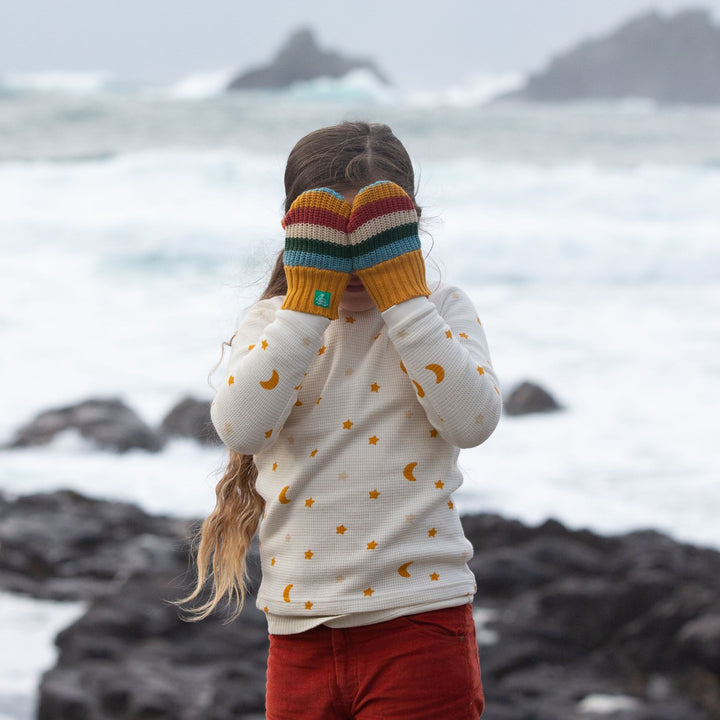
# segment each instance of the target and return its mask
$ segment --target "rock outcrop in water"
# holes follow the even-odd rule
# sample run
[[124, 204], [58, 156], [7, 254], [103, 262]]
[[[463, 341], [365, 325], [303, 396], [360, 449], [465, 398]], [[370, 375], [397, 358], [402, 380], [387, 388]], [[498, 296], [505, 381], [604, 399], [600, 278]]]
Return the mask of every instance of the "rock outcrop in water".
[[179, 437], [192, 438], [204, 445], [221, 445], [222, 443], [212, 423], [210, 413], [211, 402], [190, 397], [185, 397], [172, 408], [162, 421], [161, 430], [167, 437]]
[[[711, 720], [720, 717], [720, 553], [680, 544], [656, 532], [637, 532], [617, 537], [602, 537], [586, 531], [571, 531], [553, 520], [534, 528], [490, 514], [464, 517], [464, 530], [476, 549], [471, 565], [479, 583], [475, 604], [480, 630], [480, 651], [489, 720], [577, 720], [605, 707], [605, 717], [617, 720]], [[239, 620], [226, 626], [215, 616], [199, 623], [183, 623], [169, 601], [185, 593], [192, 579], [187, 558], [187, 538], [195, 523], [149, 516], [131, 505], [90, 500], [74, 493], [61, 492], [15, 499], [0, 497], [0, 588], [45, 597], [90, 600], [86, 614], [57, 636], [58, 662], [42, 679], [37, 720], [112, 720], [120, 718], [183, 720], [260, 720], [263, 716], [264, 677], [267, 652], [266, 624], [251, 598]], [[257, 550], [252, 551], [253, 589], [257, 583]]]
[[720, 103], [720, 29], [706, 10], [696, 9], [683, 11], [668, 17], [654, 11], [632, 20], [607, 36], [586, 41], [554, 58], [545, 70], [530, 77], [522, 89], [505, 96], [535, 101], [558, 101], [600, 99], [646, 98], [662, 103], [682, 103], [705, 104]]
[[505, 400], [503, 406], [504, 413], [512, 416], [536, 413], [543, 413], [556, 411], [562, 409], [560, 405], [550, 393], [540, 386], [529, 381], [524, 381], [514, 388]]
[[318, 46], [310, 29], [300, 29], [291, 35], [272, 61], [267, 65], [246, 71], [234, 78], [228, 86], [229, 90], [248, 90], [284, 88], [301, 81], [307, 81], [323, 77], [340, 78], [352, 71], [360, 69], [370, 71], [381, 83], [388, 84], [388, 80], [372, 61], [365, 59], [349, 58], [337, 52], [324, 50]]
[[[158, 427], [154, 428], [145, 423], [138, 414], [121, 400], [114, 398], [91, 398], [74, 404], [45, 410], [17, 429], [9, 441], [0, 445], [0, 450], [16, 449], [49, 444], [66, 431], [74, 431], [99, 449], [116, 452], [138, 449], [154, 452], [162, 450], [169, 438], [190, 438], [203, 445], [223, 445], [210, 418], [211, 401], [186, 396], [170, 409]], [[509, 416], [562, 409], [548, 391], [533, 383], [526, 381], [519, 384], [505, 400], [504, 410]]]
[[40, 413], [30, 421], [18, 429], [14, 437], [6, 447], [17, 448], [48, 444], [59, 434], [69, 431], [76, 431], [84, 438], [104, 450], [123, 452], [136, 448], [156, 452], [164, 447], [164, 437], [146, 424], [137, 413], [117, 398], [92, 398], [75, 404], [50, 409]]

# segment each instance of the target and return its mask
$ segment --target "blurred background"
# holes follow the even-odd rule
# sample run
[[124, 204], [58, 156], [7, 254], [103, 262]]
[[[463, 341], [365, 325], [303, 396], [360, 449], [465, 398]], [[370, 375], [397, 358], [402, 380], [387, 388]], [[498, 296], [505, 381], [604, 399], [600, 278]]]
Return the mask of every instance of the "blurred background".
[[[0, 441], [9, 442], [18, 428], [42, 410], [95, 398], [119, 397], [154, 427], [184, 395], [208, 401], [214, 393], [207, 379], [244, 310], [259, 295], [282, 242], [283, 166], [289, 150], [305, 132], [350, 118], [388, 123], [409, 150], [416, 167], [432, 276], [464, 288], [477, 304], [504, 393], [525, 379], [541, 384], [563, 407], [563, 411], [506, 418], [488, 443], [460, 455], [467, 482], [457, 499], [462, 512], [493, 511], [534, 524], [550, 517], [605, 533], [652, 527], [682, 540], [720, 548], [720, 457], [716, 442], [720, 393], [720, 89], [720, 0], [706, 0], [692, 11], [685, 2], [514, 0], [499, 3], [367, 1], [356, 6], [338, 2], [243, 4], [228, 0], [184, 1], [28, 0], [22, 3], [0, 0], [0, 398]], [[67, 487], [95, 497], [133, 501], [149, 512], [199, 518], [211, 510], [224, 452], [184, 439], [170, 441], [161, 452], [106, 453], [71, 431], [44, 446], [0, 452], [0, 491], [18, 495]], [[0, 617], [12, 618], [30, 650], [0, 672], [0, 693], [32, 693], [39, 670], [51, 662], [51, 634], [68, 620], [68, 606], [25, 606], [16, 598], [0, 594]], [[295, 77], [305, 60], [309, 77]]]

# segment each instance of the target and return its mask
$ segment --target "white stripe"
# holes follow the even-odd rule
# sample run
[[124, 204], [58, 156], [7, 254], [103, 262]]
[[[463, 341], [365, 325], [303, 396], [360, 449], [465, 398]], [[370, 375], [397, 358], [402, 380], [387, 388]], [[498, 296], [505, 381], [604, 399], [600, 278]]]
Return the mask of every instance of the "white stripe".
[[412, 223], [417, 223], [417, 213], [413, 210], [404, 210], [379, 216], [369, 220], [351, 233], [350, 242], [354, 245], [361, 243], [371, 237], [396, 226]]
[[326, 226], [308, 223], [303, 223], [295, 224], [295, 223], [286, 228], [286, 237], [295, 238], [303, 238], [320, 239], [340, 245], [349, 245], [346, 233]]

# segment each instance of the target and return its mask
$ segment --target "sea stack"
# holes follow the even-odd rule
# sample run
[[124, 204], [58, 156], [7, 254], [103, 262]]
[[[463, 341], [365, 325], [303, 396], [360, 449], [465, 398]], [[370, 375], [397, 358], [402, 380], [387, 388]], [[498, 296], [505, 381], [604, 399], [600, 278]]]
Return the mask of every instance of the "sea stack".
[[714, 24], [709, 12], [702, 9], [689, 9], [668, 17], [653, 11], [631, 20], [607, 36], [585, 41], [552, 59], [547, 67], [539, 73], [530, 76], [523, 88], [504, 97], [535, 101], [612, 100], [630, 98], [645, 98], [665, 104], [720, 104], [720, 27]]
[[346, 57], [335, 51], [320, 49], [311, 30], [306, 28], [295, 31], [280, 49], [275, 57], [269, 64], [248, 70], [235, 77], [228, 86], [228, 90], [254, 90], [286, 88], [299, 81], [307, 81], [322, 77], [339, 78], [354, 70], [362, 69], [371, 72], [382, 84], [390, 84], [387, 78], [371, 60]]

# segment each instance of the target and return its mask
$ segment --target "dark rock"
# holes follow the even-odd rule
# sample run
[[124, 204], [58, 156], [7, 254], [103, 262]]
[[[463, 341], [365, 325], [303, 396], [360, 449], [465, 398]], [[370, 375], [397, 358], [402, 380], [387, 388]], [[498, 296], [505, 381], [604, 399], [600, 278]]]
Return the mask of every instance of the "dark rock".
[[69, 430], [75, 430], [102, 449], [123, 452], [136, 448], [152, 451], [159, 451], [163, 446], [163, 438], [144, 423], [134, 411], [118, 399], [90, 399], [80, 403], [44, 411], [17, 431], [14, 438], [7, 447], [16, 448], [48, 444], [59, 433]]
[[684, 625], [678, 633], [678, 641], [681, 649], [697, 661], [703, 662], [706, 668], [720, 676], [720, 614], [716, 613], [707, 614], [692, 620]]
[[187, 397], [173, 407], [161, 423], [161, 430], [167, 436], [192, 438], [206, 445], [221, 445], [222, 443], [213, 426], [210, 415], [211, 401], [205, 401]]
[[356, 69], [368, 70], [382, 83], [388, 84], [388, 80], [379, 70], [372, 61], [365, 59], [348, 58], [334, 51], [326, 51], [319, 48], [310, 29], [300, 29], [291, 35], [270, 64], [249, 70], [235, 77], [228, 86], [229, 90], [246, 90], [284, 88], [300, 81], [307, 81], [322, 77], [339, 78]]
[[562, 408], [553, 397], [545, 390], [541, 387], [533, 383], [525, 381], [515, 388], [510, 394], [504, 402], [504, 410], [506, 414], [512, 416], [543, 412], [552, 412]]
[[523, 88], [506, 96], [529, 100], [555, 101], [596, 99], [647, 98], [663, 103], [720, 103], [720, 27], [714, 25], [709, 11], [699, 9], [681, 11], [673, 16], [666, 17], [656, 12], [651, 12], [630, 21], [608, 36], [586, 41], [554, 58], [545, 70], [530, 77]]
[[[709, 720], [720, 716], [720, 553], [677, 543], [659, 533], [644, 531], [617, 537], [600, 537], [588, 531], [572, 531], [554, 520], [533, 528], [492, 515], [463, 517], [464, 530], [477, 551], [470, 564], [478, 577], [477, 607], [493, 610], [484, 630], [496, 633], [498, 642], [480, 645], [488, 718], [567, 720], [585, 716], [582, 703], [596, 695], [619, 698], [618, 709], [604, 716], [632, 720]], [[257, 720], [262, 717], [267, 643], [265, 617], [253, 607], [258, 577], [257, 548], [252, 549], [250, 595], [242, 615], [229, 625], [215, 615], [199, 623], [183, 623], [171, 601], [183, 595], [192, 584], [186, 542], [192, 523], [149, 517], [131, 506], [93, 501], [68, 493], [49, 494], [0, 503], [0, 583], [51, 598], [57, 577], [78, 585], [74, 596], [63, 586], [64, 596], [90, 598], [87, 613], [57, 636], [58, 664], [43, 677], [38, 715], [39, 720], [138, 718]], [[53, 525], [53, 517], [67, 516], [64, 525]], [[16, 579], [25, 572], [30, 578], [24, 583]]]
[[0, 588], [41, 598], [60, 600], [88, 600], [122, 583], [128, 575], [165, 565], [171, 566], [179, 561], [186, 563], [187, 541], [190, 531], [187, 521], [148, 515], [135, 506], [124, 503], [94, 500], [70, 491], [26, 496], [16, 499], [0, 496]]

